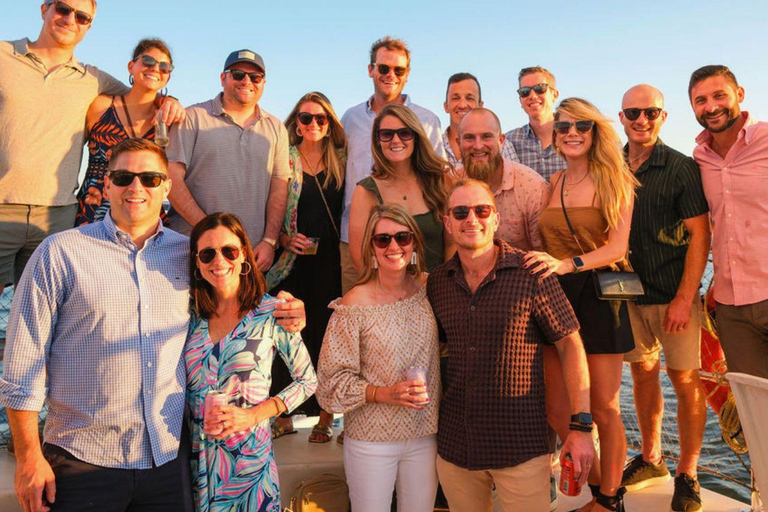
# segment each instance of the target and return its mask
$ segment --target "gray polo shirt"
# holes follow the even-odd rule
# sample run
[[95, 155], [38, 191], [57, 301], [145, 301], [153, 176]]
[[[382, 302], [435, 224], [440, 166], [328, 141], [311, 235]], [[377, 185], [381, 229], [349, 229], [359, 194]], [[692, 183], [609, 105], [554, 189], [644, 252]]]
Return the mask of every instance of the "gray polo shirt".
[[[186, 164], [185, 183], [198, 204], [208, 214], [220, 211], [232, 212], [243, 222], [253, 245], [263, 238], [267, 201], [271, 178], [275, 177], [287, 180], [291, 174], [288, 157], [289, 144], [287, 131], [279, 119], [261, 109], [259, 119], [247, 129], [243, 129], [224, 111], [220, 94], [212, 100], [188, 107], [186, 120], [170, 130], [170, 143], [167, 149], [168, 161]], [[190, 235], [191, 227], [172, 207], [169, 213], [171, 229]]]
[[78, 185], [77, 181], [85, 139], [85, 120], [89, 106], [98, 94], [120, 94], [128, 91], [127, 87], [116, 79], [92, 66], [82, 64], [74, 58], [50, 72], [42, 62], [29, 48], [29, 40], [25, 39], [0, 42], [0, 204], [17, 204], [51, 206], [76, 204], [74, 193]]

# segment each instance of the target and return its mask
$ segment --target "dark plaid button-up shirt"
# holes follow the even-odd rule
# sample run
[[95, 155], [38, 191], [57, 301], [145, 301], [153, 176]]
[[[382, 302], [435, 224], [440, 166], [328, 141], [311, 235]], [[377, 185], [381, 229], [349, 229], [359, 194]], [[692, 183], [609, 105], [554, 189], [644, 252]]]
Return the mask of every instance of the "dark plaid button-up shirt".
[[440, 410], [438, 433], [438, 450], [441, 457], [451, 463], [470, 470], [494, 469], [512, 467], [548, 452], [547, 423], [542, 353], [543, 343], [553, 343], [578, 330], [579, 324], [555, 276], [543, 279], [522, 267], [524, 253], [496, 239], [499, 250], [495, 268], [485, 277], [474, 294], [470, 291], [457, 255], [434, 271], [428, 279], [427, 293], [449, 352], [448, 367]]

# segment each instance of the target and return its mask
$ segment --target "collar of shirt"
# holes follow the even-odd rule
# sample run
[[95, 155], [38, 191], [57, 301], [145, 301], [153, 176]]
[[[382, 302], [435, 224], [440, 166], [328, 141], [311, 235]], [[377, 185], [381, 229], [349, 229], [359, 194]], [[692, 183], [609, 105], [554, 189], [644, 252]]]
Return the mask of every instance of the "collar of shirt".
[[[744, 138], [745, 144], [749, 145], [754, 136], [754, 132], [757, 130], [758, 124], [757, 119], [750, 115], [748, 111], [742, 111], [740, 114], [746, 118], [745, 123], [739, 133], [738, 138]], [[709, 130], [704, 129], [696, 138], [695, 143], [711, 150], [711, 144], [713, 137]]]
[[[377, 114], [372, 110], [371, 106], [374, 99], [373, 95], [366, 101], [366, 111], [371, 117], [375, 117]], [[403, 105], [410, 108], [411, 106], [411, 100], [407, 94], [401, 94], [402, 104]]]
[[[514, 249], [502, 240], [498, 238], [494, 238], [494, 243], [499, 249], [494, 267], [490, 274], [494, 280], [496, 271], [506, 268], [516, 268], [522, 266], [522, 257], [525, 253]], [[453, 275], [454, 277], [463, 276], [463, 271], [458, 250], [452, 258], [448, 260], [445, 264], [446, 269], [449, 275]]]
[[504, 159], [503, 163], [502, 180], [500, 186], [498, 190], [494, 190], [494, 195], [499, 195], [504, 191], [508, 191], [513, 189], [515, 184], [515, 164]]
[[[34, 61], [44, 69], [48, 71], [44, 63], [29, 47], [30, 42], [28, 38], [22, 38], [24, 39], [17, 40], [13, 42], [14, 54], [19, 57], [26, 57]], [[63, 66], [71, 68], [83, 74], [87, 71], [80, 61], [77, 61], [73, 55], [69, 61], [63, 64]]]
[[[231, 118], [231, 115], [224, 110], [223, 103], [223, 92], [221, 92], [211, 101], [209, 113], [212, 116]], [[254, 108], [258, 113], [258, 115], [256, 119], [251, 126], [255, 126], [262, 118], [263, 114], [258, 104], [256, 104]]]
[[[103, 225], [109, 239], [118, 245], [122, 246], [130, 250], [134, 250], [137, 248], [129, 234], [119, 229], [114, 222], [111, 216], [111, 211], [108, 211], [103, 220]], [[158, 224], [155, 232], [145, 243], [145, 247], [151, 244], [159, 245], [164, 235], [164, 228], [162, 223], [158, 218]]]
[[[656, 167], [663, 168], [666, 166], [667, 154], [667, 147], [660, 138], [658, 138], [649, 158], [644, 162], [636, 172], [638, 174], [646, 171], [651, 167]], [[624, 152], [625, 161], [629, 164], [629, 145], [625, 143]]]

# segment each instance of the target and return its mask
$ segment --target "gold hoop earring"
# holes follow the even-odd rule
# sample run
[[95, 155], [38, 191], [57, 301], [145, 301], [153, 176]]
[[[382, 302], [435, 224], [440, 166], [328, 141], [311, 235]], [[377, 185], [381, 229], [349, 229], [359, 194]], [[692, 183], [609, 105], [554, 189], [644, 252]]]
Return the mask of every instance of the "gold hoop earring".
[[243, 266], [247, 265], [248, 267], [247, 271], [243, 272], [241, 270], [240, 275], [245, 275], [249, 274], [252, 270], [252, 266], [251, 265], [248, 261], [244, 261]]
[[297, 134], [299, 137], [303, 137], [303, 135], [300, 130], [299, 126], [297, 125], [295, 130]]

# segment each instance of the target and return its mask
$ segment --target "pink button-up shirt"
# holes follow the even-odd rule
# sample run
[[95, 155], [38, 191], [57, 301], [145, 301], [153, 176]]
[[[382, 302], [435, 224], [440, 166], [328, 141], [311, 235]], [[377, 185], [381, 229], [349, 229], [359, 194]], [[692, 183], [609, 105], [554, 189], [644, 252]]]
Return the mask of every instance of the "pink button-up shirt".
[[712, 136], [706, 129], [695, 139], [698, 144], [692, 155], [701, 168], [703, 188], [709, 205], [713, 228], [713, 255], [715, 271], [714, 298], [719, 303], [738, 306], [756, 303], [768, 299], [768, 213], [768, 123], [757, 121], [746, 112], [741, 112], [747, 119], [735, 142], [723, 160], [711, 147]]
[[[546, 180], [532, 169], [524, 165], [505, 160], [501, 184], [494, 192], [498, 212], [500, 216], [500, 224], [495, 235], [510, 245], [521, 250], [542, 250], [543, 245], [539, 228], [539, 221], [541, 214], [549, 199], [550, 187]], [[463, 167], [457, 167], [454, 172], [457, 178], [465, 178], [466, 174]]]

